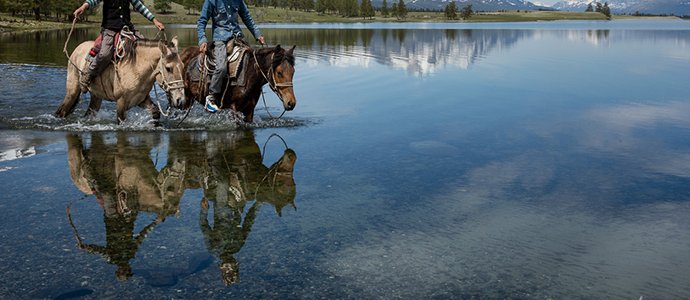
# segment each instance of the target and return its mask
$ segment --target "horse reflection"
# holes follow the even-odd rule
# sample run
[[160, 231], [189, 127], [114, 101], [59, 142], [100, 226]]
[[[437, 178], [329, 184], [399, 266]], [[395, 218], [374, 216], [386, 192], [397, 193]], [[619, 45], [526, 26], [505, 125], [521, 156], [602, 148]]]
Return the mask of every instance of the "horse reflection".
[[[170, 134], [166, 165], [158, 172], [150, 154], [153, 148], [159, 143], [157, 135], [117, 133], [91, 133], [90, 143], [86, 143], [78, 134], [67, 134], [68, 158], [71, 178], [77, 188], [88, 195], [94, 195], [102, 208], [106, 234], [106, 245], [87, 244], [80, 236], [68, 210], [69, 221], [73, 228], [78, 247], [86, 252], [103, 255], [108, 262], [117, 266], [116, 277], [121, 280], [126, 280], [136, 273], [142, 276], [162, 273], [133, 271], [129, 263], [148, 233], [169, 216], [179, 214], [180, 201], [185, 189], [201, 189], [203, 193], [199, 218], [199, 226], [206, 243], [207, 250], [218, 258], [223, 282], [228, 285], [239, 281], [239, 264], [234, 257], [245, 244], [261, 206], [266, 203], [274, 207], [278, 217], [286, 206], [295, 207], [294, 201], [296, 193], [293, 171], [297, 157], [294, 151], [286, 147], [282, 155], [276, 162], [269, 166], [263, 165], [263, 156], [252, 131], [234, 131], [230, 132], [183, 132]], [[155, 213], [156, 217], [136, 234], [134, 228], [139, 212]], [[160, 285], [173, 285], [177, 280], [160, 280], [161, 275], [154, 275], [160, 278], [145, 278]], [[173, 277], [191, 274], [199, 270], [192, 266]], [[213, 221], [209, 222], [209, 213]]]
[[[268, 203], [275, 208], [276, 213], [280, 216], [284, 207], [289, 205], [295, 207], [294, 200], [296, 192], [293, 171], [296, 160], [296, 153], [287, 147], [280, 159], [269, 167], [263, 165], [261, 152], [252, 130], [243, 132], [214, 133], [204, 138], [197, 134], [177, 135], [171, 138], [169, 158], [186, 162], [187, 170], [185, 181], [189, 187], [202, 188], [203, 192], [199, 219], [201, 230], [204, 236], [208, 250], [218, 257], [222, 280], [227, 285], [237, 282], [239, 278], [239, 264], [234, 257], [245, 244], [255, 220], [258, 211], [263, 203]], [[209, 221], [209, 211], [212, 207], [213, 226]], [[250, 209], [244, 209], [253, 200]]]
[[[82, 138], [74, 134], [67, 134], [68, 156], [71, 177], [77, 188], [88, 195], [94, 195], [103, 209], [106, 237], [106, 245], [88, 244], [81, 238], [73, 224], [70, 215], [70, 224], [72, 224], [79, 249], [92, 253], [102, 255], [110, 263], [117, 266], [116, 277], [121, 280], [129, 279], [133, 274], [129, 261], [133, 258], [146, 235], [168, 216], [179, 212], [179, 203], [183, 192], [182, 179], [184, 170], [178, 165], [170, 165], [167, 172], [158, 172], [149, 155], [154, 143], [146, 139], [154, 136], [140, 136], [144, 138], [134, 142], [123, 133], [117, 133], [115, 145], [107, 143], [105, 133], [92, 133], [90, 146], [86, 147]], [[134, 224], [140, 211], [156, 213], [156, 218], [135, 235]]]

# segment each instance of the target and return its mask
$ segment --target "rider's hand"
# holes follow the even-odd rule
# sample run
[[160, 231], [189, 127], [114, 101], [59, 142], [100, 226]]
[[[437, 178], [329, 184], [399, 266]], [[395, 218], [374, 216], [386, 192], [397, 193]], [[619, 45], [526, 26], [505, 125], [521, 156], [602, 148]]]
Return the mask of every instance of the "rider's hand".
[[85, 2], [84, 4], [75, 10], [73, 14], [74, 14], [75, 18], [79, 18], [83, 13], [89, 6], [89, 4]]
[[207, 49], [207, 43], [202, 43], [199, 48], [199, 53], [206, 53]]
[[159, 21], [155, 18], [153, 20], [153, 24], [159, 29], [157, 30], [163, 31], [165, 28], [164, 24]]
[[258, 38], [259, 43], [262, 45], [266, 44], [265, 43], [265, 39], [263, 35], [260, 35]]

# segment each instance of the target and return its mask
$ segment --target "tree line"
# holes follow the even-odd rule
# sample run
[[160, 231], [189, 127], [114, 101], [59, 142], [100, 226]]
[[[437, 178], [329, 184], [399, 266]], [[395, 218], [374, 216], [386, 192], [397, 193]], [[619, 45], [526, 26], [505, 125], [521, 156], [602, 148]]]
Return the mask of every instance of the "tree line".
[[[455, 1], [452, 1], [446, 5], [444, 9], [444, 14], [446, 18], [450, 20], [454, 20], [458, 19], [458, 9], [456, 3], [455, 5]], [[469, 4], [463, 7], [459, 12], [460, 12], [460, 17], [464, 20], [469, 19], [474, 12], [473, 11], [472, 6], [473, 5]]]
[[[611, 12], [609, 7], [608, 2], [604, 2], [603, 6], [600, 2], [590, 2], [585, 10], [585, 12], [596, 12], [604, 14], [609, 20], [611, 17]], [[592, 5], [592, 3], [595, 3], [595, 6]]]
[[[373, 6], [371, 0], [245, 0], [248, 5], [260, 7], [270, 7], [304, 11], [309, 12], [313, 11], [322, 14], [336, 15], [344, 17], [352, 17], [373, 18], [377, 9]], [[154, 8], [156, 12], [164, 13], [170, 10], [173, 2], [183, 6], [189, 15], [199, 11], [203, 4], [204, 0], [154, 0]], [[403, 0], [399, 0], [390, 8], [387, 7], [386, 0], [378, 10], [386, 17], [391, 16], [402, 19], [406, 17], [407, 13], [407, 9]]]
[[83, 0], [0, 0], [0, 11], [11, 14], [13, 16], [20, 16], [26, 19], [28, 17], [32, 17], [37, 20], [71, 21], [73, 17], [72, 15], [73, 11], [83, 3]]
[[[389, 5], [388, 0], [383, 0], [381, 7], [375, 8], [370, 0], [246, 0], [247, 4], [252, 6], [281, 8], [293, 10], [314, 11], [320, 14], [338, 15], [344, 17], [361, 17], [365, 19], [374, 17], [377, 10], [383, 17], [394, 17], [400, 19], [406, 19], [408, 12], [408, 8], [403, 0], [390, 0], [394, 3]], [[0, 0], [0, 12], [8, 13], [13, 16], [32, 17], [37, 20], [50, 20], [71, 22], [73, 18], [72, 12], [84, 2], [84, 0]], [[153, 7], [148, 7], [157, 13], [166, 13], [171, 12], [173, 3], [181, 5], [190, 14], [198, 13], [205, 0], [153, 0]], [[146, 1], [149, 6], [152, 1]]]

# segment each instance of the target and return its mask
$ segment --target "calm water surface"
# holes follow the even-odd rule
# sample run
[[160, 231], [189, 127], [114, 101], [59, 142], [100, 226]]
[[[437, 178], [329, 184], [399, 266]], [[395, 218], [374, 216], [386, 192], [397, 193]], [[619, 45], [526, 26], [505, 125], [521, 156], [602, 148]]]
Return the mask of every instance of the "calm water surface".
[[[0, 179], [2, 184], [0, 231], [0, 298], [403, 298], [574, 298], [673, 299], [690, 298], [690, 117], [690, 21], [613, 22], [555, 22], [512, 24], [323, 24], [274, 25], [263, 27], [269, 44], [296, 45], [296, 109], [273, 121], [260, 103], [254, 124], [237, 124], [236, 117], [226, 113], [210, 116], [197, 108], [186, 118], [175, 112], [158, 128], [150, 127], [147, 113], [133, 108], [125, 125], [115, 126], [114, 104], [106, 103], [96, 119], [82, 119], [87, 104], [83, 100], [74, 115], [64, 120], [51, 117], [64, 95], [66, 57], [61, 53], [67, 31], [0, 34]], [[197, 43], [194, 28], [171, 26], [169, 35], [179, 35], [183, 48]], [[76, 31], [70, 49], [97, 33], [93, 30]], [[266, 88], [267, 110], [279, 113], [278, 99]]]

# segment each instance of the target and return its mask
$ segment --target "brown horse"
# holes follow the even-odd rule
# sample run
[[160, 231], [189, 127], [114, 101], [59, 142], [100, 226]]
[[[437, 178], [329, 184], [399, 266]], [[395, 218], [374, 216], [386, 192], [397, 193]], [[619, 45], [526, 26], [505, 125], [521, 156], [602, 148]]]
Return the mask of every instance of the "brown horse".
[[[155, 81], [158, 81], [168, 96], [169, 104], [174, 107], [185, 101], [182, 78], [183, 65], [178, 54], [177, 39], [173, 38], [171, 42], [156, 41], [143, 39], [135, 41], [130, 54], [116, 64], [111, 64], [99, 75], [93, 79], [89, 87], [91, 98], [86, 115], [95, 115], [100, 108], [103, 99], [116, 101], [118, 124], [125, 120], [127, 110], [132, 107], [139, 106], [148, 110], [156, 121], [160, 118], [159, 108], [153, 103], [149, 95]], [[65, 117], [72, 113], [79, 101], [81, 91], [79, 84], [80, 70], [86, 70], [89, 64], [84, 58], [94, 45], [94, 41], [88, 41], [79, 45], [70, 56], [66, 84], [66, 94], [62, 103], [54, 114], [58, 117]]]
[[[244, 114], [244, 121], [249, 123], [253, 121], [254, 110], [262, 93], [262, 87], [267, 83], [280, 99], [285, 110], [290, 111], [296, 106], [296, 99], [294, 94], [292, 82], [295, 70], [294, 68], [295, 60], [293, 53], [295, 46], [287, 50], [278, 45], [274, 47], [252, 49], [246, 53], [250, 57], [245, 67], [245, 85], [226, 88], [219, 106], [222, 109], [230, 109]], [[207, 90], [205, 86], [190, 79], [188, 74], [184, 71], [185, 89], [185, 96], [189, 99], [194, 99], [203, 105], [206, 95], [201, 93]], [[193, 58], [199, 55], [199, 47], [195, 46], [184, 49], [181, 55], [182, 60], [187, 68]], [[187, 110], [193, 101], [189, 101], [177, 107]], [[224, 85], [228, 84], [226, 78]]]

